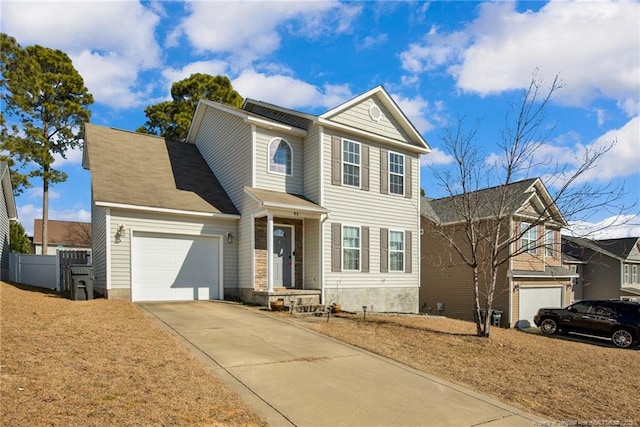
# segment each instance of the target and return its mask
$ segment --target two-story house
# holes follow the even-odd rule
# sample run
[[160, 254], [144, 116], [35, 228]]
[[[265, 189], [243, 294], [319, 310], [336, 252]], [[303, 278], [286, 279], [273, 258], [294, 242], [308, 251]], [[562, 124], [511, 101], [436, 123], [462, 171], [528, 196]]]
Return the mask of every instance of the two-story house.
[[430, 151], [426, 142], [383, 88], [379, 86], [321, 115], [315, 116], [247, 98], [241, 110], [209, 101], [199, 101], [185, 144], [161, 138], [87, 125], [84, 165], [92, 171], [93, 239], [93, 261], [96, 277], [96, 289], [109, 297], [145, 301], [237, 298], [262, 305], [281, 297], [286, 303], [304, 298], [328, 304], [337, 303], [347, 310], [360, 310], [365, 305], [376, 311], [418, 312], [419, 267], [419, 156]]
[[[499, 268], [494, 292], [493, 309], [502, 312], [501, 327], [527, 327], [533, 325], [533, 317], [540, 307], [563, 307], [571, 301], [571, 279], [575, 275], [562, 266], [560, 229], [568, 225], [539, 178], [535, 178], [455, 196], [438, 199], [421, 199], [422, 213], [420, 311], [471, 321], [474, 317], [473, 280], [472, 270], [452, 248], [447, 235], [461, 248], [465, 248], [465, 221], [473, 222], [476, 230], [487, 231], [487, 239], [494, 239], [491, 244], [500, 249], [496, 259], [505, 261]], [[488, 253], [478, 250], [478, 259], [480, 304], [483, 308], [490, 291], [490, 266]], [[502, 225], [501, 235], [497, 238], [491, 235], [498, 222]], [[466, 210], [464, 205], [467, 201], [473, 204], [473, 210]], [[479, 248], [488, 248], [483, 239], [479, 239]], [[473, 218], [466, 218], [465, 213], [473, 213]], [[471, 252], [465, 249], [468, 257]]]
[[640, 301], [640, 238], [635, 237], [614, 239], [596, 240], [567, 236], [562, 237], [562, 249], [564, 254], [572, 260], [565, 264], [579, 266], [580, 279], [577, 283], [574, 299], [623, 299]]

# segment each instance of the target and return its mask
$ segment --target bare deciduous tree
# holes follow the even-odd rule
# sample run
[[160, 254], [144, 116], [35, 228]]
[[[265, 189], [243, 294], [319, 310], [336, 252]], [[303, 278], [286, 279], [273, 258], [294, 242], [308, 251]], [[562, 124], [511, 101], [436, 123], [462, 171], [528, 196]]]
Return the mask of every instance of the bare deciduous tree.
[[[614, 144], [585, 148], [570, 166], [539, 155], [540, 150], [552, 139], [554, 130], [548, 116], [548, 108], [553, 94], [563, 86], [556, 77], [548, 88], [543, 88], [543, 82], [535, 72], [528, 87], [524, 92], [521, 103], [505, 115], [505, 125], [498, 142], [498, 153], [490, 153], [476, 141], [479, 127], [478, 122], [466, 131], [464, 118], [459, 119], [455, 125], [445, 130], [442, 137], [442, 150], [454, 159], [453, 164], [446, 168], [432, 169], [437, 184], [449, 198], [449, 218], [433, 217], [432, 236], [447, 244], [451, 250], [441, 259], [427, 261], [467, 266], [471, 278], [469, 290], [473, 296], [477, 336], [489, 337], [491, 321], [490, 316], [495, 296], [506, 289], [496, 289], [499, 275], [505, 274], [510, 260], [526, 252], [534, 252], [538, 248], [545, 248], [544, 235], [525, 246], [517, 244], [527, 232], [552, 220], [559, 227], [566, 226], [569, 221], [588, 218], [591, 213], [606, 209], [621, 216], [631, 208], [621, 203], [625, 190], [623, 186], [610, 184], [598, 185], [585, 179]], [[543, 196], [539, 198], [536, 211], [529, 213], [524, 227], [513, 227], [513, 212], [524, 203], [521, 184], [531, 185], [535, 182]], [[542, 179], [526, 181], [533, 176]]]

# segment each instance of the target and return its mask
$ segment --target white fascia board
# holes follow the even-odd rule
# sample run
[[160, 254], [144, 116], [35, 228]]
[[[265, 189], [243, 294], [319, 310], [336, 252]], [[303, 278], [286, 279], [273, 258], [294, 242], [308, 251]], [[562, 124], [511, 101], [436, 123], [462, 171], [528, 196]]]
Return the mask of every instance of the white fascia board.
[[239, 215], [231, 214], [215, 213], [192, 211], [164, 208], [145, 206], [107, 202], [96, 201], [95, 204], [101, 207], [118, 209], [151, 212], [173, 214], [180, 215], [225, 219], [236, 220], [242, 217]]
[[307, 130], [301, 129], [291, 126], [286, 125], [273, 121], [259, 118], [251, 116], [248, 116], [243, 120], [247, 123], [271, 130], [274, 129], [287, 133], [291, 135], [303, 137], [307, 135]]
[[427, 154], [431, 152], [430, 147], [420, 147], [408, 144], [408, 143], [400, 141], [355, 128], [322, 118], [318, 118], [316, 123], [327, 128], [331, 128], [343, 131], [343, 132], [348, 133], [355, 134], [364, 138], [374, 140], [378, 142], [400, 148], [407, 151], [410, 151], [422, 154]]

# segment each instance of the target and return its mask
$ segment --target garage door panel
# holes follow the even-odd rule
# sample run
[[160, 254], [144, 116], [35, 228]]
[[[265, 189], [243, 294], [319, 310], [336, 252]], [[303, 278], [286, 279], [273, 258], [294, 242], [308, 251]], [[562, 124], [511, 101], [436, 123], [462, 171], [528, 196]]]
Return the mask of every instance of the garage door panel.
[[544, 307], [555, 308], [559, 308], [563, 306], [562, 301], [562, 287], [520, 287], [519, 292], [519, 318], [516, 327], [524, 327], [535, 326], [532, 319], [539, 309]]
[[136, 232], [133, 237], [132, 250], [132, 300], [137, 301], [156, 301], [210, 299], [219, 298], [219, 273], [218, 269], [219, 251], [219, 239], [214, 237], [190, 236]]

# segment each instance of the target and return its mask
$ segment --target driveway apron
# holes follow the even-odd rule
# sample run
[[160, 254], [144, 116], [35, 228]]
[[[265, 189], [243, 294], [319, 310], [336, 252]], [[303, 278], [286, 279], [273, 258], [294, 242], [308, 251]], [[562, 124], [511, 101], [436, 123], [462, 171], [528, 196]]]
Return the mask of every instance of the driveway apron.
[[210, 368], [273, 426], [531, 426], [541, 419], [486, 396], [471, 391], [385, 358], [310, 331], [287, 319], [274, 317], [251, 308], [231, 303], [201, 301], [178, 303], [147, 303], [138, 305], [180, 339], [182, 343]]

